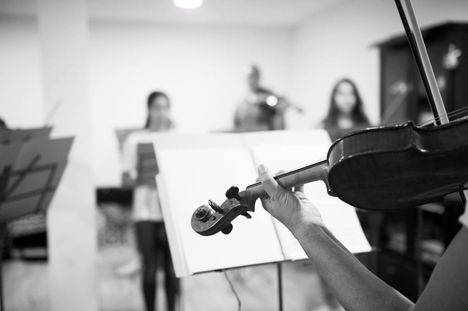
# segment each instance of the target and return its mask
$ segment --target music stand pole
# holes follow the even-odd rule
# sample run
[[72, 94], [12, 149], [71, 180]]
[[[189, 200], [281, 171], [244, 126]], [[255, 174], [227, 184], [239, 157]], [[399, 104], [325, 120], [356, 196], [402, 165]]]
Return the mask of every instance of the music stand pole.
[[6, 224], [4, 223], [0, 223], [0, 311], [4, 311], [5, 310], [4, 303], [3, 282], [3, 254], [4, 242], [6, 230]]
[[278, 286], [278, 309], [279, 311], [283, 311], [283, 287], [282, 268], [282, 264], [283, 263], [279, 262], [277, 264], [277, 268]]
[[[0, 311], [5, 311], [4, 305], [3, 284], [3, 254], [4, 242], [6, 231], [6, 225], [4, 222], [0, 222]], [[4, 196], [11, 169], [12, 167], [8, 166], [4, 168], [2, 173], [0, 176], [0, 202], [2, 201]]]

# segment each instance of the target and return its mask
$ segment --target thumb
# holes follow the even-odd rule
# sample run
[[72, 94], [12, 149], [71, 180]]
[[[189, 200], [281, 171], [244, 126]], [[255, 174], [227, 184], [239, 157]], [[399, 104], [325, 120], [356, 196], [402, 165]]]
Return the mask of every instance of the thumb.
[[279, 184], [277, 182], [273, 177], [267, 168], [262, 164], [263, 165], [259, 165], [258, 169], [259, 179], [270, 198], [275, 198], [280, 188]]

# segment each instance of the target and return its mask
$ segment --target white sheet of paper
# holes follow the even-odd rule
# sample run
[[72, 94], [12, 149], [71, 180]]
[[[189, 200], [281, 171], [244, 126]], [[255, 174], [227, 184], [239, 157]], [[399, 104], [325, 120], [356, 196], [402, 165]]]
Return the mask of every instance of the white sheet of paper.
[[157, 178], [162, 208], [167, 230], [170, 247], [173, 254], [176, 273], [179, 277], [201, 272], [280, 261], [285, 260], [270, 217], [263, 209], [258, 209], [250, 220], [239, 216], [233, 223], [234, 229], [228, 236], [221, 233], [207, 237], [195, 233], [190, 226], [191, 215], [197, 207], [211, 199], [220, 204], [225, 200], [225, 192], [230, 186], [235, 185], [244, 188], [256, 179], [256, 175], [249, 152], [241, 143], [239, 135], [223, 134], [199, 135], [159, 134], [155, 136], [154, 143], [160, 169], [160, 173]]
[[[316, 130], [314, 131], [257, 133], [246, 134], [244, 139], [251, 149], [257, 164], [265, 164], [273, 174], [281, 170], [288, 171], [320, 161], [325, 159], [328, 149], [331, 143], [326, 131]], [[325, 224], [335, 236], [339, 240], [353, 253], [366, 252], [372, 250], [362, 230], [354, 208], [338, 199], [327, 194], [325, 185], [321, 181], [305, 185], [304, 192], [311, 201], [318, 209], [321, 214]], [[285, 226], [275, 220], [275, 223], [283, 250], [287, 259], [295, 260], [307, 258], [301, 246]], [[257, 203], [257, 210], [262, 208]]]

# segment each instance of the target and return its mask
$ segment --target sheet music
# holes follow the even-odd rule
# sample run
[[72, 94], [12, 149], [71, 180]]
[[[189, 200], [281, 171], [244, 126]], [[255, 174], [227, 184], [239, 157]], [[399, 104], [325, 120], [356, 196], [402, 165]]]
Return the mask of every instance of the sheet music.
[[[314, 131], [258, 133], [246, 134], [246, 139], [258, 164], [265, 164], [273, 174], [281, 170], [288, 171], [320, 161], [325, 159], [331, 142], [326, 132], [321, 130]], [[321, 213], [324, 223], [336, 237], [353, 253], [357, 253], [370, 251], [370, 246], [362, 230], [354, 208], [338, 199], [327, 194], [325, 185], [321, 181], [304, 185], [304, 192]], [[294, 260], [308, 258], [300, 245], [287, 228], [279, 222], [274, 220], [286, 258]], [[261, 204], [257, 203], [257, 208], [261, 208]]]
[[230, 186], [235, 185], [244, 188], [257, 178], [249, 152], [243, 145], [238, 135], [227, 134], [193, 135], [155, 134], [155, 146], [160, 172], [157, 178], [163, 212], [171, 251], [174, 255], [176, 276], [184, 276], [200, 272], [281, 261], [284, 257], [270, 217], [264, 209], [257, 209], [251, 220], [239, 216], [233, 223], [234, 229], [228, 236], [221, 233], [206, 237], [195, 233], [189, 225], [193, 211], [202, 204], [206, 204], [209, 198], [220, 204], [225, 200], [225, 192]]
[[[186, 134], [174, 133], [154, 134], [154, 145], [160, 171], [157, 180], [163, 214], [176, 273], [180, 277], [196, 273], [279, 261], [305, 259], [306, 255], [297, 241], [283, 225], [272, 218], [258, 201], [252, 219], [238, 217], [233, 222], [234, 230], [227, 236], [221, 233], [207, 237], [199, 235], [192, 230], [190, 222], [193, 211], [199, 206], [211, 199], [220, 204], [225, 200], [225, 192], [232, 184], [242, 189], [257, 179], [256, 163], [263, 163], [269, 167], [271, 171], [295, 169], [324, 159], [330, 143], [328, 136], [325, 131], [288, 132], [284, 131], [242, 134]], [[305, 185], [305, 193], [321, 212], [325, 224], [348, 249], [355, 253], [369, 251], [370, 247], [359, 224], [354, 208], [328, 195], [322, 181]]]

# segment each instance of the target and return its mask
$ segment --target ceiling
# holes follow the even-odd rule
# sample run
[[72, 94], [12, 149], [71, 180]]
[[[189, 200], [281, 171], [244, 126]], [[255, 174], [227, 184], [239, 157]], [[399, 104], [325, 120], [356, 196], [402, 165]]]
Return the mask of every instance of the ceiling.
[[[317, 11], [347, 0], [204, 0], [204, 6], [195, 10], [184, 10], [176, 8], [170, 0], [89, 0], [89, 8], [91, 20], [120, 21], [133, 21], [178, 24], [204, 24], [278, 26], [294, 26], [302, 22]], [[35, 16], [37, 0], [0, 0], [0, 16]]]

